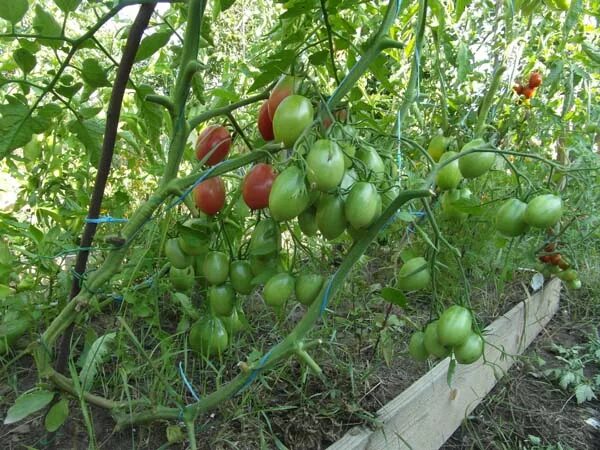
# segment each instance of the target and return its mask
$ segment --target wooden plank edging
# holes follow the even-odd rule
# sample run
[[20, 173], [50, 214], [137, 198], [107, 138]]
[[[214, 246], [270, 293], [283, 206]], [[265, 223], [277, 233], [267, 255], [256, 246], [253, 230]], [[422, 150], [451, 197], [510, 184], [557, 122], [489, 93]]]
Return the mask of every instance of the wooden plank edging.
[[486, 345], [485, 353], [488, 364], [484, 365], [481, 360], [471, 365], [457, 365], [451, 389], [446, 380], [450, 358], [445, 359], [377, 412], [378, 417], [383, 423], [382, 427], [374, 431], [364, 427], [355, 427], [327, 450], [364, 450], [405, 449], [422, 450], [439, 449], [460, 425], [462, 421], [482, 400], [497, 382], [496, 376], [502, 376], [514, 364], [515, 357], [504, 356], [499, 349], [503, 349], [509, 355], [520, 355], [525, 350], [558, 310], [561, 285], [560, 279], [553, 279], [535, 294], [517, 305], [486, 328], [486, 341], [493, 345]]

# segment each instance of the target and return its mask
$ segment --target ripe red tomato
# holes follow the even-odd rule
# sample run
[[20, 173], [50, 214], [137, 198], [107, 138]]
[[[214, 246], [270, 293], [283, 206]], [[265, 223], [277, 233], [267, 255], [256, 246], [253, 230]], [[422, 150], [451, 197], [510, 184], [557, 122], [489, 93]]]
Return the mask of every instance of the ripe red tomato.
[[518, 96], [523, 95], [523, 93], [524, 87], [522, 85], [518, 84], [514, 86], [513, 89]]
[[550, 255], [550, 262], [551, 264], [556, 266], [557, 265], [561, 262], [562, 258], [560, 254], [559, 253], [555, 253], [557, 254]]
[[539, 87], [542, 83], [542, 77], [540, 73], [536, 72], [532, 72], [530, 75], [529, 79], [528, 86], [533, 89]]
[[264, 163], [259, 163], [250, 170], [243, 181], [242, 190], [243, 199], [250, 209], [255, 210], [264, 208], [268, 206], [269, 196], [274, 179], [275, 181], [276, 175], [272, 166]]
[[529, 99], [533, 96], [534, 92], [534, 88], [532, 88], [528, 86], [527, 86], [523, 88], [523, 90], [522, 94], [525, 98]]
[[272, 120], [269, 116], [268, 109], [268, 104], [269, 104], [268, 100], [264, 102], [259, 111], [258, 118], [258, 128], [261, 135], [265, 141], [271, 141], [274, 137]]
[[219, 177], [214, 177], [200, 183], [194, 190], [194, 196], [196, 205], [203, 213], [210, 215], [215, 215], [222, 209], [225, 203], [225, 186], [223, 180]]
[[231, 146], [231, 137], [227, 129], [223, 126], [211, 125], [202, 131], [202, 132], [198, 137], [196, 144], [196, 158], [200, 160], [204, 159], [210, 152], [210, 157], [205, 161], [205, 165], [212, 166], [222, 161], [227, 155]]
[[538, 257], [541, 262], [548, 264], [551, 262], [551, 258], [550, 255], [541, 255]]

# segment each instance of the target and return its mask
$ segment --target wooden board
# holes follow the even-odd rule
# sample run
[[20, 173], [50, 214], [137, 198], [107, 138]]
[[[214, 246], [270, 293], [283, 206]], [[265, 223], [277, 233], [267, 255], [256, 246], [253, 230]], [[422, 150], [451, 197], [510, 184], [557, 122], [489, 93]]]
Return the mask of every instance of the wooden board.
[[519, 355], [525, 350], [558, 310], [561, 281], [555, 278], [540, 291], [519, 304], [488, 326], [485, 333], [487, 343], [485, 353], [488, 364], [484, 365], [481, 360], [471, 365], [457, 365], [451, 389], [447, 383], [447, 372], [450, 359], [446, 358], [402, 393], [378, 411], [378, 417], [384, 425], [375, 431], [362, 427], [353, 428], [341, 439], [331, 446], [328, 450], [364, 450], [402, 449], [425, 450], [440, 448], [459, 426], [464, 418], [476, 407], [513, 363], [516, 358], [502, 355], [501, 348], [509, 355]]

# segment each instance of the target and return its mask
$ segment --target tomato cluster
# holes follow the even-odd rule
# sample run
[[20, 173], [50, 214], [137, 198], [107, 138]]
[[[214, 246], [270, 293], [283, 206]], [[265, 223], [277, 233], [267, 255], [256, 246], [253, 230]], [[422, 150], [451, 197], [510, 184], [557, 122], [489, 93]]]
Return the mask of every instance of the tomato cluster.
[[444, 358], [452, 354], [457, 362], [461, 364], [471, 364], [475, 362], [483, 355], [484, 345], [483, 337], [472, 329], [472, 316], [469, 310], [461, 306], [453, 305], [444, 311], [437, 320], [430, 322], [423, 331], [416, 331], [411, 337], [409, 344], [409, 353], [415, 359], [421, 361], [425, 360], [430, 356], [438, 358]]
[[538, 256], [539, 261], [545, 264], [542, 270], [542, 273], [548, 276], [555, 275], [560, 279], [564, 281], [567, 287], [571, 289], [579, 289], [582, 285], [578, 272], [574, 269], [572, 269], [570, 264], [556, 248], [556, 243], [553, 242], [548, 244], [544, 247], [544, 252]]
[[534, 94], [536, 89], [542, 84], [542, 75], [538, 72], [531, 72], [527, 85], [523, 86], [519, 81], [513, 88], [514, 92], [519, 96], [522, 96], [528, 99], [532, 98]]

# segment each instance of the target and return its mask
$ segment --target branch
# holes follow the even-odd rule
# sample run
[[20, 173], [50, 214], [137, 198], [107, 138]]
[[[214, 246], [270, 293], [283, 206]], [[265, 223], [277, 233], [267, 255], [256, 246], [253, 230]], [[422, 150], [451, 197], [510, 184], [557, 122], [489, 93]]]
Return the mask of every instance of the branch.
[[335, 61], [335, 55], [332, 37], [331, 24], [330, 26], [326, 5], [326, 0], [320, 0], [320, 4], [324, 23], [326, 28], [329, 48], [331, 62], [333, 74], [337, 84], [338, 86], [340, 83], [337, 72]]

